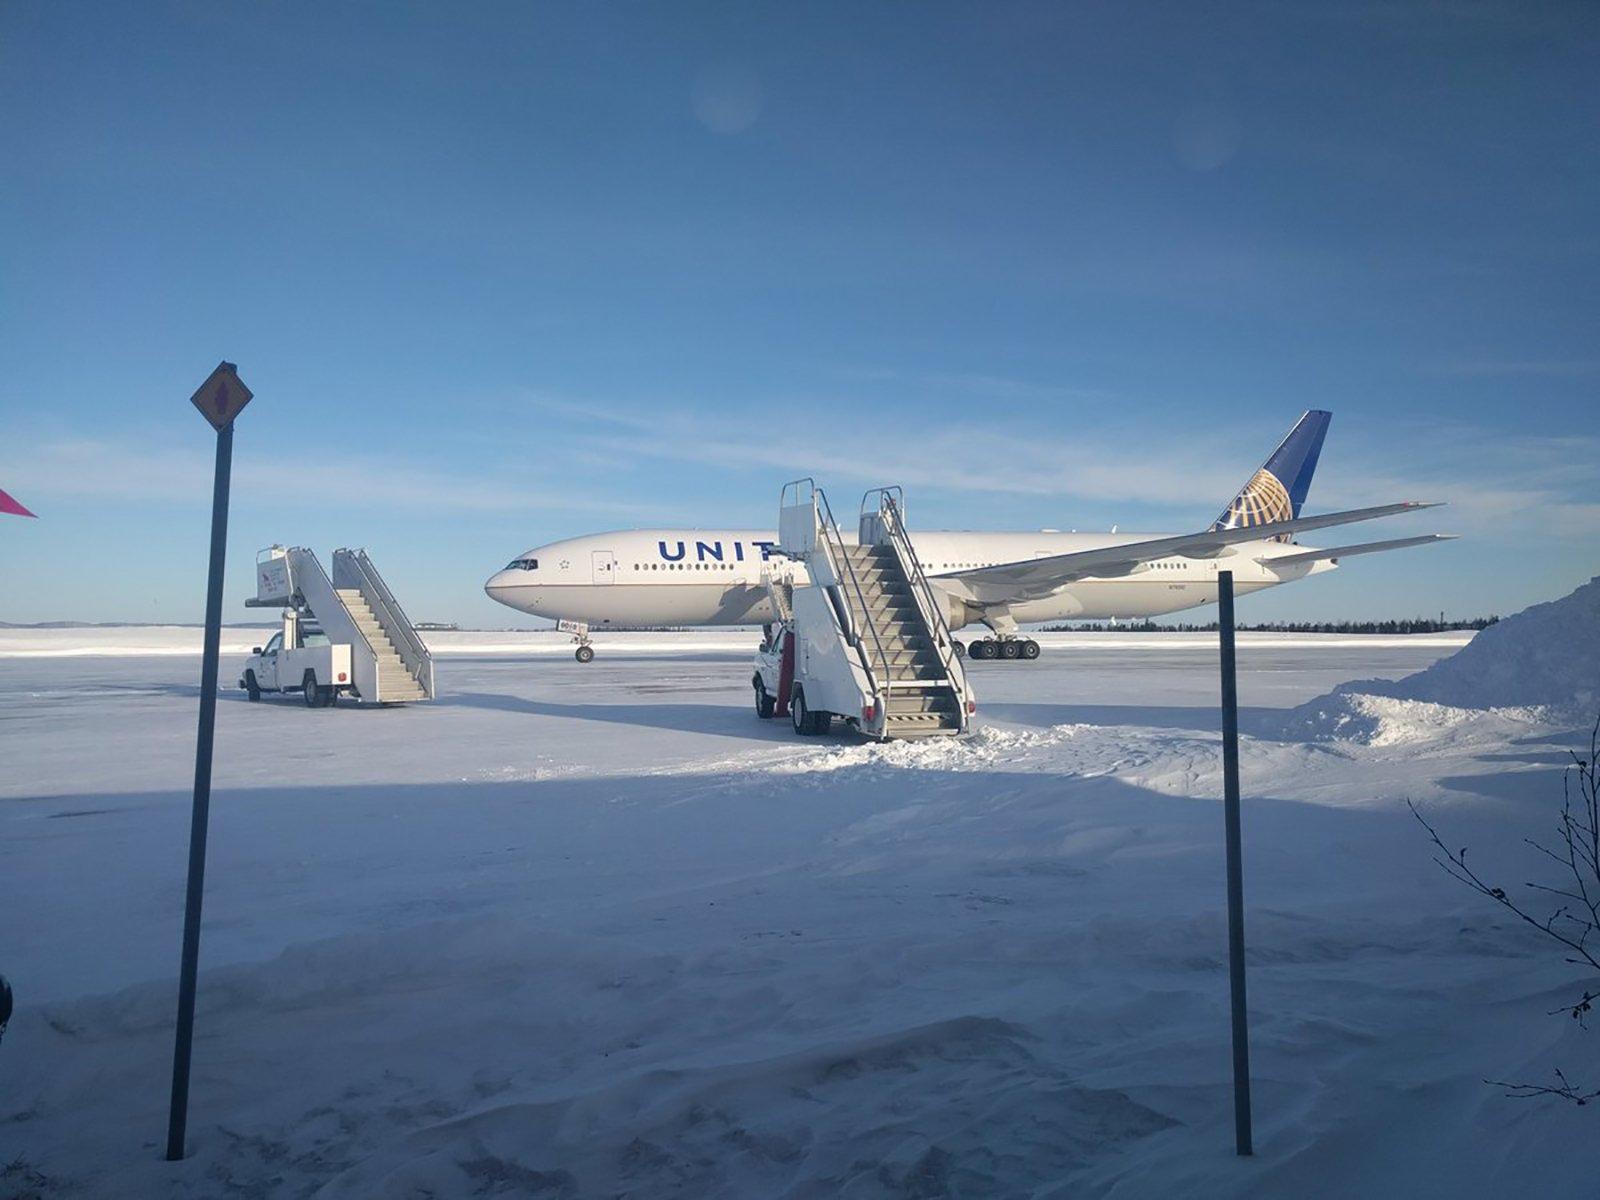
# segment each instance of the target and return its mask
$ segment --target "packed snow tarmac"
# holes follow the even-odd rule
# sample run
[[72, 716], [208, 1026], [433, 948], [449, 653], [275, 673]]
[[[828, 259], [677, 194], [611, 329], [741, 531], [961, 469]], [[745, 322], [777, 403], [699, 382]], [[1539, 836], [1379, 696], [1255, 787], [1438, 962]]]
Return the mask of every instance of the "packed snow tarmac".
[[[220, 713], [188, 1162], [162, 1163], [198, 679], [195, 631], [97, 630], [0, 634], [1, 964], [20, 1007], [0, 1051], [0, 1195], [64, 1196], [1445, 1196], [1578, 1193], [1593, 1183], [1589, 1110], [1507, 1100], [1482, 1080], [1536, 1078], [1593, 1056], [1573, 1022], [1544, 1015], [1568, 995], [1574, 971], [1440, 873], [1403, 801], [1413, 799], [1494, 870], [1519, 881], [1536, 871], [1520, 838], [1548, 830], [1575, 727], [1527, 713], [1464, 713], [1394, 702], [1377, 734], [1353, 741], [1289, 738], [1285, 712], [1349, 679], [1403, 677], [1454, 651], [1466, 638], [1242, 637], [1246, 874], [1258, 1157], [1232, 1157], [1215, 644], [1209, 637], [1046, 635], [1040, 662], [973, 664], [981, 728], [962, 743], [807, 742], [750, 709], [748, 633], [615, 636], [585, 668], [551, 635], [438, 635], [440, 702], [383, 712], [226, 698]], [[224, 680], [255, 634], [229, 630]]]

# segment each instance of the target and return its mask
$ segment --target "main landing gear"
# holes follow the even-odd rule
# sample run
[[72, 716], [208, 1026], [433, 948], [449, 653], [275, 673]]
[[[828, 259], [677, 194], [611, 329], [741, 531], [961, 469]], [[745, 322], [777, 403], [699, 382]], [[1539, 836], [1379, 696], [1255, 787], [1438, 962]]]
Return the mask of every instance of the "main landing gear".
[[1040, 645], [1031, 639], [1006, 636], [999, 638], [986, 638], [975, 640], [964, 647], [959, 641], [953, 643], [957, 654], [980, 660], [1001, 659], [1012, 660], [1016, 659], [1029, 660], [1037, 659], [1040, 655]]

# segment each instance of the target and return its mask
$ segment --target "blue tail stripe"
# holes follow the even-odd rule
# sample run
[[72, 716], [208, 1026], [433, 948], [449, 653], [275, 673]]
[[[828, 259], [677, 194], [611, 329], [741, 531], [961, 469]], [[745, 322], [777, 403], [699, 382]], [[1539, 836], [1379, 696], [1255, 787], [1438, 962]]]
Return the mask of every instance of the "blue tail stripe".
[[1298, 518], [1307, 495], [1331, 418], [1331, 413], [1325, 410], [1311, 410], [1305, 414], [1264, 466], [1283, 484], [1289, 493], [1294, 515]]

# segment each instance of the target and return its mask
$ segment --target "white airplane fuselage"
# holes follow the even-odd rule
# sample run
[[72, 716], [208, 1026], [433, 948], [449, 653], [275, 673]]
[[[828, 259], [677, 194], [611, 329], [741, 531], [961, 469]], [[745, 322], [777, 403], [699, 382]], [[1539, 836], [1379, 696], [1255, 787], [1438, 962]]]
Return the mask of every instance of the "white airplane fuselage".
[[[530, 550], [485, 582], [486, 593], [507, 606], [544, 618], [582, 621], [594, 626], [707, 626], [759, 624], [774, 620], [763, 576], [776, 568], [804, 573], [778, 552], [776, 535], [765, 530], [623, 530], [562, 540]], [[1258, 560], [1299, 553], [1306, 548], [1271, 540], [1232, 545], [1220, 558], [1174, 558], [1148, 563], [1126, 576], [1078, 579], [1043, 599], [1010, 605], [1009, 616], [1019, 624], [1069, 619], [1138, 619], [1164, 615], [1216, 602], [1218, 570], [1232, 570], [1237, 594], [1245, 594], [1332, 569], [1334, 562], [1297, 563], [1276, 570]], [[1167, 535], [924, 531], [911, 533], [916, 553], [933, 586], [958, 600], [967, 598], [965, 586], [951, 575], [963, 570], [1099, 548]]]

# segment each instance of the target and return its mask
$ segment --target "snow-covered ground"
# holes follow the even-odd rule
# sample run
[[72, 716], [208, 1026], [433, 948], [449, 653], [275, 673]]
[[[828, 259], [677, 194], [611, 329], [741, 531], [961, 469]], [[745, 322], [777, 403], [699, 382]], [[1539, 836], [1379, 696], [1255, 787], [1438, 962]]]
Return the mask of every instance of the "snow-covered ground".
[[[1482, 863], [1520, 881], [1539, 869], [1519, 839], [1548, 829], [1573, 726], [1537, 712], [1470, 712], [1392, 698], [1373, 737], [1302, 740], [1292, 711], [1351, 679], [1398, 679], [1455, 651], [1467, 638], [1243, 637], [1241, 647], [1246, 860], [1257, 1158], [1232, 1156], [1214, 640], [1200, 635], [1045, 635], [1039, 663], [974, 663], [982, 727], [967, 741], [892, 745], [800, 740], [748, 704], [748, 633], [613, 635], [584, 668], [554, 634], [436, 634], [441, 701], [382, 712], [227, 698], [221, 703], [188, 1162], [162, 1162], [194, 739], [198, 630], [0, 630], [0, 966], [20, 1006], [0, 1051], [0, 1196], [438, 1197], [1502, 1196], [1593, 1192], [1591, 1110], [1505, 1099], [1481, 1080], [1537, 1078], [1595, 1057], [1574, 1022], [1544, 1015], [1570, 993], [1573, 971], [1439, 873], [1403, 800], [1415, 799]], [[262, 631], [228, 630], [226, 681]]]

